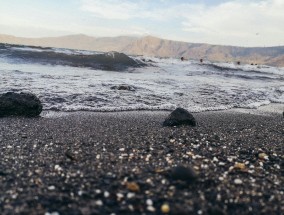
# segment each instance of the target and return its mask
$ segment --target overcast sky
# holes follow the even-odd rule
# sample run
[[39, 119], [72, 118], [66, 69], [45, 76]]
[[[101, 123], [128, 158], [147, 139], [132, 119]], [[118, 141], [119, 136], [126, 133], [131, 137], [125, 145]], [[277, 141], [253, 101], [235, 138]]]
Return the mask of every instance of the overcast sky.
[[191, 42], [244, 46], [273, 46], [284, 45], [284, 0], [131, 0], [14, 0], [0, 0], [0, 34], [9, 34], [17, 36], [31, 37], [58, 36], [72, 34], [84, 34], [97, 37], [106, 36], [132, 35], [137, 36], [151, 35], [167, 39]]

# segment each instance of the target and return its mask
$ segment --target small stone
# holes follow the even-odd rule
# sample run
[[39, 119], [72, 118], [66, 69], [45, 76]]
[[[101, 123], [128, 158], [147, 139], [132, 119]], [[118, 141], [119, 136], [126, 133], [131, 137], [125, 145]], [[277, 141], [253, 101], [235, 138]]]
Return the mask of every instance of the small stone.
[[110, 196], [110, 193], [107, 191], [104, 192], [104, 197], [107, 198]]
[[216, 196], [217, 201], [221, 201], [221, 195], [219, 194], [217, 194], [217, 198]]
[[190, 156], [194, 156], [193, 152], [189, 151], [185, 153]]
[[134, 211], [134, 209], [133, 205], [128, 205], [128, 207], [130, 211]]
[[[29, 93], [22, 93], [8, 92], [0, 95], [0, 117], [9, 116], [21, 116], [34, 117], [39, 116], [42, 110], [43, 105], [42, 107], [41, 101], [34, 95]], [[22, 138], [27, 138], [24, 134]]]
[[153, 205], [153, 201], [151, 199], [147, 199], [146, 202], [146, 204], [150, 206]]
[[77, 159], [75, 155], [74, 156], [74, 152], [73, 154], [71, 150], [67, 150], [65, 153], [65, 156], [71, 160], [73, 161], [77, 161]]
[[102, 200], [98, 200], [94, 203], [98, 206], [102, 206], [103, 204]]
[[238, 179], [235, 179], [234, 182], [235, 184], [239, 185], [243, 183], [242, 180]]
[[157, 210], [152, 206], [147, 206], [147, 210], [151, 212], [155, 212]]
[[78, 191], [78, 195], [81, 196], [82, 196], [83, 192], [84, 191], [79, 190], [81, 191]]
[[43, 184], [41, 179], [39, 178], [35, 178], [34, 181], [34, 183], [38, 186], [42, 185]]
[[186, 110], [182, 108], [177, 108], [169, 115], [163, 123], [163, 126], [176, 126], [185, 125], [196, 126], [196, 121], [192, 114], [190, 113]]
[[163, 169], [157, 168], [159, 169], [155, 169], [155, 172], [158, 173], [163, 173], [167, 170]]
[[234, 166], [234, 169], [244, 170], [246, 166], [245, 165], [244, 163], [240, 163], [236, 162]]
[[196, 180], [198, 176], [194, 169], [190, 167], [178, 166], [173, 168], [172, 168], [170, 173], [170, 177], [175, 180], [180, 180], [188, 182], [192, 182]]
[[230, 166], [229, 168], [229, 172], [231, 172], [234, 168], [234, 166]]
[[214, 157], [213, 160], [214, 162], [218, 162], [219, 161], [218, 158]]
[[55, 165], [54, 169], [57, 171], [62, 171], [62, 169], [59, 165]]
[[135, 193], [130, 193], [132, 192], [128, 193], [127, 194], [127, 198], [130, 199], [134, 197], [135, 197]]
[[52, 185], [48, 187], [48, 190], [55, 190], [55, 186], [53, 185]]
[[19, 194], [15, 194], [11, 195], [12, 199], [16, 199], [18, 195]]
[[124, 198], [124, 195], [120, 193], [117, 193], [116, 195], [119, 202], [122, 198]]
[[100, 194], [101, 192], [101, 190], [97, 189], [95, 191], [96, 194]]
[[259, 155], [258, 153], [258, 158], [264, 160], [268, 160], [268, 155], [264, 153], [260, 153]]
[[133, 192], [139, 192], [140, 190], [140, 188], [138, 184], [134, 182], [128, 182], [127, 184], [126, 182], [127, 189]]
[[161, 212], [167, 214], [165, 213], [169, 213], [170, 212], [170, 208], [169, 204], [165, 203], [161, 206]]

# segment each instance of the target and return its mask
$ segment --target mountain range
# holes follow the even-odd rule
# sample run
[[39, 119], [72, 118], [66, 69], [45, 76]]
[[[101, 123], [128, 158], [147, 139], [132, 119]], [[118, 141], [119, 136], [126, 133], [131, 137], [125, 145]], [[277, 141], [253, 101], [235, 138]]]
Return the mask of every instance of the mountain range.
[[17, 37], [9, 35], [0, 34], [0, 43], [16, 44], [33, 46], [50, 47], [64, 48], [86, 50], [107, 52], [108, 51], [116, 51], [131, 55], [138, 55], [162, 57], [168, 57], [189, 59], [193, 59], [197, 60], [202, 59], [217, 62], [239, 62], [247, 64], [262, 64], [280, 67], [284, 67], [284, 46], [266, 47], [239, 47], [233, 46], [213, 45], [202, 43], [189, 43], [163, 39], [151, 36], [139, 37], [124, 36], [114, 37], [93, 37], [85, 35], [72, 35], [57, 37], [33, 38], [29, 38]]

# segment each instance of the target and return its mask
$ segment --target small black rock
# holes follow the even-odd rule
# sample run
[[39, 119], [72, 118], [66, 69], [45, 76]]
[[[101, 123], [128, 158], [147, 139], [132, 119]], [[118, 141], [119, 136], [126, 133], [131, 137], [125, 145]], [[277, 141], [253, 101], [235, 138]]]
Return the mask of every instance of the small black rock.
[[192, 114], [190, 113], [186, 110], [182, 108], [177, 108], [171, 113], [163, 123], [163, 126], [174, 126], [185, 125], [196, 126], [196, 121]]
[[35, 95], [28, 93], [21, 93], [7, 92], [7, 93], [0, 95], [0, 117], [7, 116], [22, 116], [33, 117], [37, 116], [41, 113], [42, 109], [42, 105], [40, 101]]
[[73, 152], [71, 150], [67, 150], [65, 153], [65, 156], [71, 160], [73, 161], [77, 161], [77, 159]]
[[188, 182], [192, 182], [196, 180], [198, 176], [194, 169], [190, 167], [179, 166], [172, 168], [170, 171], [170, 175], [171, 179], [176, 180], [180, 180]]

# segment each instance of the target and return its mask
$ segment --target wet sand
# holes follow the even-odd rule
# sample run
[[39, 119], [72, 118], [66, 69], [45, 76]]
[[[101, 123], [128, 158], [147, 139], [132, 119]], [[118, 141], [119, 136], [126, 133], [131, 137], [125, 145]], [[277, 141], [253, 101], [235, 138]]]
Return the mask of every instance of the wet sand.
[[[193, 114], [198, 123], [197, 127], [162, 127], [162, 122], [170, 112], [135, 111], [137, 112], [103, 113], [90, 113], [86, 112], [65, 114], [44, 113], [42, 118], [0, 118], [0, 214], [158, 214], [236, 214], [281, 214], [284, 210], [283, 169], [284, 119], [281, 113], [260, 114], [231, 111], [206, 112]], [[171, 170], [176, 166], [192, 167], [198, 176], [196, 180], [189, 179], [179, 180], [173, 176]]]

